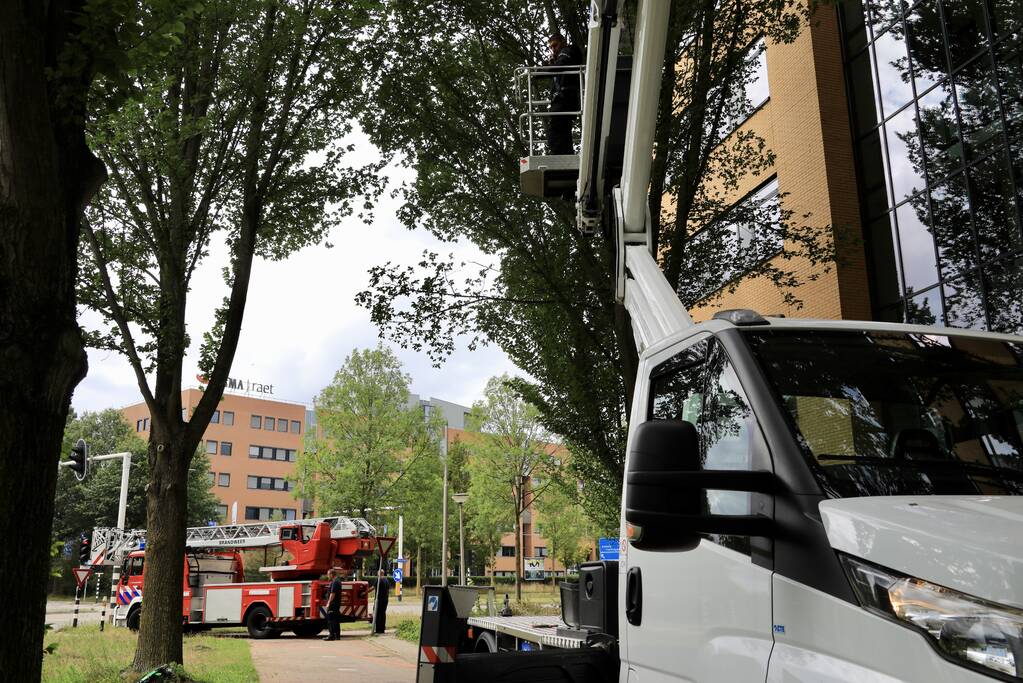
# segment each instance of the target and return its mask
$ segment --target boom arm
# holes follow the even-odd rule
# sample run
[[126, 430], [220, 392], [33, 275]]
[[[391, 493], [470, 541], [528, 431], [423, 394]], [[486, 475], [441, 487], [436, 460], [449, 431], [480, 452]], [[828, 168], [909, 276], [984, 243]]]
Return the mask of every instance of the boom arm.
[[[673, 289], [662, 274], [653, 253], [648, 197], [659, 96], [670, 10], [670, 0], [639, 0], [625, 140], [625, 153], [621, 184], [611, 192], [613, 228], [616, 251], [616, 299], [626, 305], [632, 319], [637, 345], [640, 352], [659, 339], [692, 325], [692, 320]], [[603, 169], [609, 110], [601, 104], [610, 101], [614, 88], [615, 69], [607, 69], [617, 52], [620, 27], [617, 19], [623, 3], [605, 0], [591, 2], [590, 41], [587, 58], [587, 83], [605, 83], [603, 88], [589, 87], [583, 109], [582, 142], [577, 221], [581, 229], [600, 215], [600, 202], [594, 200], [594, 193], [602, 193], [602, 175], [598, 172], [587, 174], [591, 165]], [[599, 121], [600, 135], [593, 134]]]

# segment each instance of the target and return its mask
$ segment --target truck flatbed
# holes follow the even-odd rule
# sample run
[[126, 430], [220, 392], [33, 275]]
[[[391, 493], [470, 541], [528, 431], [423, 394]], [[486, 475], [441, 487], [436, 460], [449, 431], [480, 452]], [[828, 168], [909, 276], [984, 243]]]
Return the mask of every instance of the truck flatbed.
[[559, 616], [526, 616], [496, 617], [481, 616], [468, 618], [468, 625], [508, 635], [517, 639], [539, 644], [543, 647], [570, 649], [576, 649], [584, 647], [586, 638], [558, 635], [557, 630], [566, 627]]

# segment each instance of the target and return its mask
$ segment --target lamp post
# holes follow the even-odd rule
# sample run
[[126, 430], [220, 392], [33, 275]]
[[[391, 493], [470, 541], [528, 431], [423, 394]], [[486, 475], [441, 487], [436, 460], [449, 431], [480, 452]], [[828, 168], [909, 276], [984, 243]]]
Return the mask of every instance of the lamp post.
[[447, 508], [448, 492], [448, 462], [447, 455], [448, 445], [447, 441], [448, 427], [445, 422], [441, 433], [440, 450], [443, 463], [442, 506], [442, 524], [441, 583], [442, 587], [446, 587], [448, 580], [448, 567], [447, 563], [448, 547]]
[[457, 493], [452, 496], [454, 501], [458, 504], [459, 518], [460, 563], [460, 585], [465, 586], [466, 582], [465, 547], [464, 542], [463, 504], [468, 500], [468, 493]]

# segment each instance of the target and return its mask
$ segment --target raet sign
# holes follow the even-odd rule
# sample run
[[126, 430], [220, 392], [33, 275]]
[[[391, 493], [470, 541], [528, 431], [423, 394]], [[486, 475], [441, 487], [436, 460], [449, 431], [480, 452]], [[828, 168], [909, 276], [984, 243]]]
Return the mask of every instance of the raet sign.
[[[267, 384], [250, 380], [242, 380], [229, 377], [225, 387], [225, 391], [233, 391], [245, 393], [249, 393], [269, 395], [273, 395], [273, 384]], [[208, 380], [203, 374], [197, 374], [196, 379], [203, 384], [208, 384]]]

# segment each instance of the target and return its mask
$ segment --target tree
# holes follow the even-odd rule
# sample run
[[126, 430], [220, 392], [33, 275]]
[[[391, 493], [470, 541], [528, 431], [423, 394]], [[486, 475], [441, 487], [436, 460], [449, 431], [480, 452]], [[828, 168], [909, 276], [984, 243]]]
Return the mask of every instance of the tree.
[[[537, 409], [520, 398], [507, 375], [489, 379], [482, 399], [474, 404], [473, 413], [481, 428], [480, 438], [471, 445], [473, 470], [472, 498], [491, 496], [503, 506], [514, 522], [516, 570], [515, 574], [516, 596], [521, 601], [522, 529], [522, 513], [539, 499], [550, 485], [556, 466], [554, 454], [557, 446], [550, 443], [551, 437], [541, 424]], [[502, 514], [498, 519], [506, 519]]]
[[549, 544], [549, 555], [562, 564], [566, 571], [588, 558], [591, 547], [585, 543], [593, 538], [590, 524], [577, 500], [576, 491], [570, 490], [565, 482], [557, 482], [538, 503], [539, 520], [538, 525], [540, 532]]
[[[339, 5], [324, 0], [212, 0], [183, 22], [180, 39], [161, 61], [133, 72], [129, 84], [137, 97], [90, 122], [91, 143], [110, 170], [111, 181], [83, 224], [83, 257], [91, 261], [79, 284], [83, 302], [103, 314], [108, 328], [90, 336], [91, 344], [126, 355], [153, 420], [148, 455], [146, 604], [133, 665], [138, 671], [182, 659], [180, 610], [187, 479], [192, 458], [222, 394], [239, 340], [254, 257], [281, 259], [296, 249], [320, 241], [376, 180], [368, 169], [349, 167], [341, 139], [350, 128], [348, 105], [361, 86], [350, 50], [364, 22], [360, 3]], [[182, 368], [191, 341], [184, 324], [191, 277], [215, 240], [226, 242], [231, 256], [222, 269], [228, 293], [200, 347], [200, 368], [208, 379], [204, 394], [187, 422], [181, 413]]]
[[[616, 527], [628, 418], [637, 359], [628, 312], [614, 301], [612, 282], [613, 245], [609, 241], [583, 237], [575, 230], [573, 205], [562, 200], [539, 203], [518, 192], [518, 160], [525, 143], [517, 124], [519, 110], [505, 84], [518, 66], [542, 63], [549, 28], [559, 27], [579, 43], [584, 33], [579, 3], [518, 0], [501, 4], [405, 1], [382, 2], [363, 49], [380, 75], [367, 84], [367, 100], [361, 123], [376, 145], [414, 170], [414, 180], [399, 189], [404, 204], [398, 216], [410, 227], [424, 227], [444, 240], [466, 239], [497, 259], [498, 264], [458, 278], [459, 264], [439, 253], [426, 253], [417, 265], [387, 263], [371, 270], [368, 288], [358, 298], [387, 337], [429, 352], [438, 363], [453, 349], [456, 335], [469, 334], [472, 344], [496, 343], [532, 380], [512, 380], [519, 394], [537, 407], [545, 428], [562, 437], [575, 455], [569, 467], [586, 485], [581, 495], [589, 514], [601, 528]], [[744, 87], [755, 76], [749, 42], [761, 33], [778, 42], [793, 39], [799, 30], [806, 5], [782, 0], [758, 3], [755, 11], [739, 0], [672, 3], [650, 195], [656, 250], [671, 283], [689, 305], [694, 291], [711, 295], [735, 286], [742, 271], [767, 277], [789, 294], [802, 282], [787, 264], [798, 257], [825, 267], [834, 252], [823, 227], [808, 224], [775, 202], [729, 207], [730, 194], [744, 179], [764, 175], [774, 159], [761, 138], [749, 132], [727, 137], [727, 124], [740, 121], [751, 106]], [[752, 227], [763, 239], [741, 241]], [[686, 239], [700, 227], [704, 238]]]
[[315, 434], [308, 434], [295, 468], [300, 474], [296, 496], [314, 499], [319, 509], [336, 513], [352, 512], [378, 523], [386, 518], [384, 509], [404, 501], [418, 486], [415, 475], [432, 476], [432, 465], [419, 465], [420, 460], [438, 461], [440, 429], [436, 419], [428, 419], [418, 406], [409, 405], [409, 376], [403, 372], [400, 360], [388, 349], [379, 345], [374, 349], [354, 350], [329, 385], [322, 390], [315, 400], [317, 423]]
[[7, 2], [0, 5], [0, 250], [0, 412], [0, 499], [18, 515], [6, 515], [0, 531], [7, 538], [18, 538], [19, 552], [0, 557], [0, 582], [8, 589], [6, 635], [0, 647], [0, 680], [35, 681], [41, 676], [43, 626], [51, 525], [59, 451], [73, 391], [88, 369], [82, 336], [76, 321], [77, 256], [82, 211], [107, 176], [104, 167], [86, 143], [85, 120], [102, 105], [93, 98], [93, 86], [100, 81], [122, 98], [127, 94], [119, 85], [125, 72], [157, 60], [176, 39], [181, 19], [192, 4], [175, 0], [154, 0], [143, 5], [131, 0], [56, 0], [52, 2]]
[[478, 466], [471, 468], [470, 495], [466, 504], [467, 524], [469, 534], [479, 548], [487, 564], [491, 570], [491, 585], [493, 585], [493, 563], [502, 546], [502, 538], [504, 534], [515, 529], [515, 519], [511, 507], [505, 502], [506, 494], [503, 482]]

